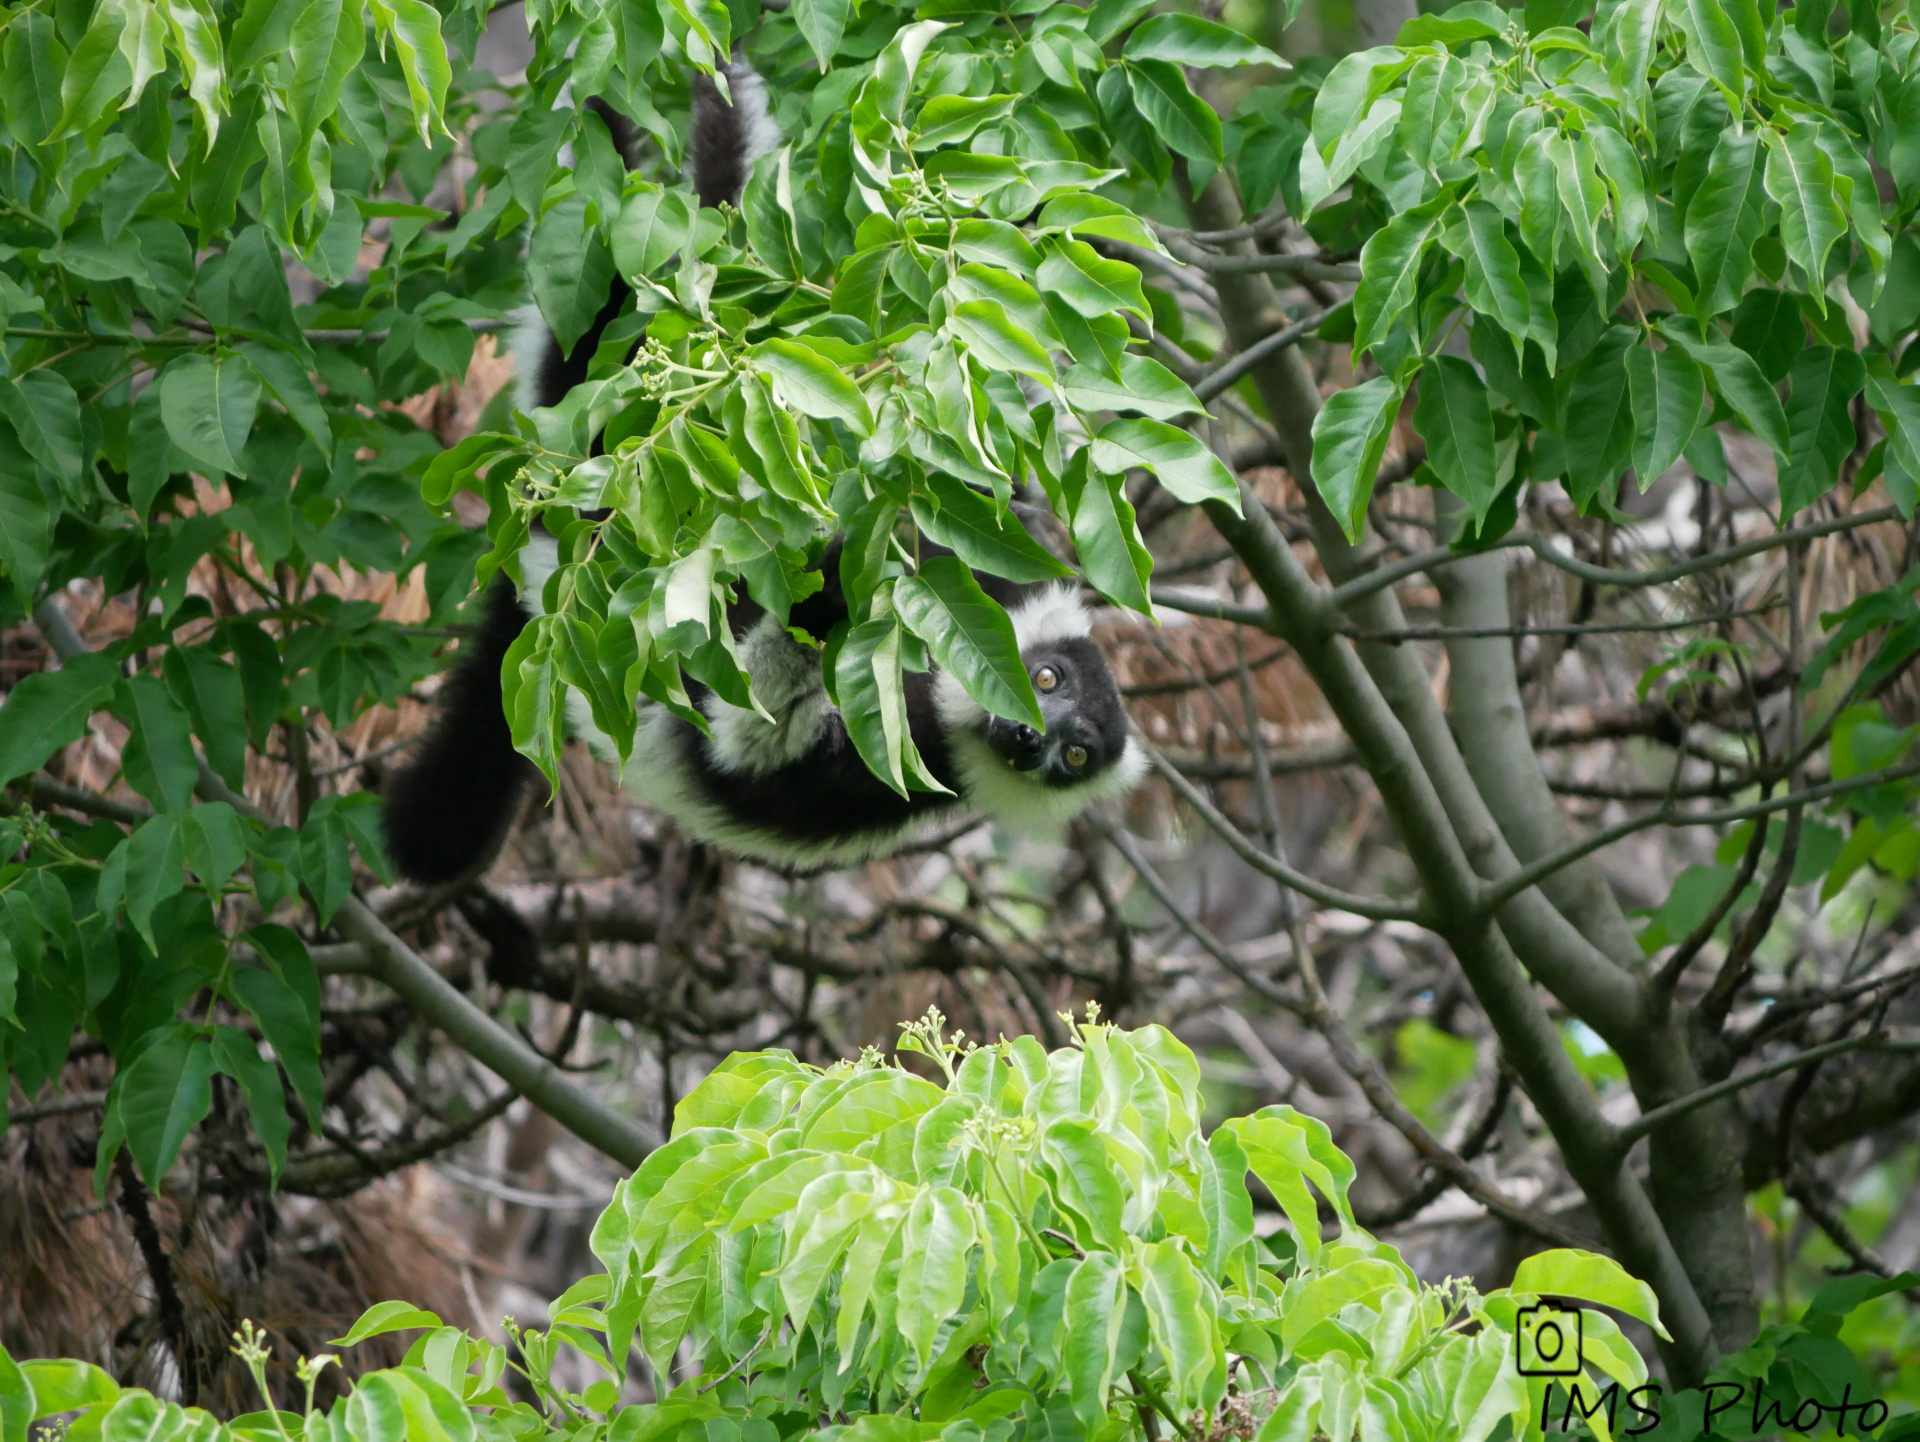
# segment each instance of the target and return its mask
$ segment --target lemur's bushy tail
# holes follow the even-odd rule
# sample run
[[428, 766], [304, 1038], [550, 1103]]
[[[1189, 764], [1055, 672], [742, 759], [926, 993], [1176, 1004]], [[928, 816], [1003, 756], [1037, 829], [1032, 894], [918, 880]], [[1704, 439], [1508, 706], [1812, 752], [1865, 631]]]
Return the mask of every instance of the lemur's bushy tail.
[[409, 765], [392, 776], [386, 788], [385, 837], [388, 853], [406, 879], [426, 886], [456, 881], [487, 865], [516, 817], [532, 770], [514, 749], [504, 712], [500, 675], [504, 655], [529, 620], [509, 579], [502, 574], [489, 590], [483, 624], [462, 645], [458, 660], [443, 682], [437, 699], [439, 714]]
[[722, 97], [714, 80], [696, 71], [693, 80], [693, 116], [687, 156], [687, 172], [702, 206], [716, 207], [723, 203], [738, 205], [755, 160], [779, 146], [781, 136], [770, 114], [764, 81], [736, 50], [735, 56], [724, 68], [732, 103]]

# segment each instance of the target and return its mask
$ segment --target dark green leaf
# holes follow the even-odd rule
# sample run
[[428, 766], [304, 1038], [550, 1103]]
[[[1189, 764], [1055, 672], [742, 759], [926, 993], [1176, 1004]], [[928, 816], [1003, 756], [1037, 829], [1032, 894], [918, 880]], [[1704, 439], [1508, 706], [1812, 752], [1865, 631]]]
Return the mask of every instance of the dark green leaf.
[[285, 1096], [277, 1069], [261, 1056], [253, 1039], [237, 1028], [220, 1023], [213, 1028], [212, 1057], [218, 1070], [239, 1082], [245, 1094], [253, 1127], [267, 1153], [271, 1185], [275, 1186], [284, 1165], [291, 1131]]
[[1698, 365], [1678, 347], [1655, 352], [1643, 343], [1629, 346], [1625, 355], [1634, 420], [1632, 460], [1640, 490], [1644, 493], [1654, 480], [1679, 459], [1698, 427], [1705, 394], [1705, 379]]
[[927, 642], [940, 669], [958, 679], [969, 695], [989, 712], [1043, 729], [1045, 724], [1006, 612], [984, 594], [968, 566], [956, 557], [934, 557], [923, 561], [916, 575], [902, 579], [894, 589], [895, 606], [909, 630]]
[[198, 774], [188, 712], [171, 694], [159, 676], [137, 675], [127, 680], [116, 708], [130, 727], [132, 735], [123, 753], [124, 774], [128, 784], [162, 811], [179, 811], [190, 805]]
[[1177, 153], [1193, 160], [1217, 166], [1223, 163], [1222, 135], [1219, 117], [1205, 101], [1194, 94], [1179, 66], [1162, 59], [1129, 60], [1125, 68], [1135, 103], [1159, 139]]
[[1752, 247], [1765, 229], [1762, 155], [1759, 137], [1752, 127], [1725, 130], [1713, 148], [1706, 175], [1686, 208], [1685, 243], [1696, 272], [1699, 315], [1713, 316], [1738, 303], [1752, 264]]
[[542, 219], [534, 231], [528, 249], [528, 277], [534, 297], [563, 352], [570, 352], [607, 302], [614, 273], [612, 257], [596, 228], [586, 223], [587, 199], [577, 192], [556, 204]]
[[211, 1078], [216, 1068], [211, 1047], [207, 1040], [183, 1026], [150, 1046], [116, 1081], [116, 1105], [125, 1128], [126, 1144], [143, 1178], [156, 1190], [171, 1168], [189, 1131], [207, 1115], [211, 1105]]
[[1597, 502], [1610, 505], [1614, 499], [1611, 488], [1631, 461], [1637, 425], [1625, 353], [1637, 343], [1636, 333], [1627, 326], [1611, 326], [1582, 363], [1567, 400], [1565, 429], [1567, 490], [1583, 513], [1590, 512]]
[[217, 360], [195, 353], [174, 359], [154, 382], [160, 388], [162, 416], [174, 444], [213, 473], [245, 476], [240, 456], [251, 429], [261, 391], [261, 377], [244, 357], [232, 354]]
[[1448, 490], [1471, 505], [1477, 525], [1483, 523], [1501, 488], [1494, 450], [1493, 420], [1487, 389], [1470, 363], [1452, 356], [1429, 357], [1421, 370], [1414, 423], [1427, 445], [1428, 461]]
[[973, 489], [941, 474], [928, 476], [929, 497], [914, 496], [911, 507], [915, 522], [936, 543], [948, 547], [970, 566], [1016, 582], [1025, 583], [1070, 577], [1073, 572], [1029, 535], [1014, 514], [997, 510], [992, 501]]
[[1140, 536], [1134, 509], [1126, 495], [1122, 476], [1105, 474], [1089, 465], [1090, 446], [1076, 453], [1062, 477], [1063, 495], [1069, 511], [1071, 533], [1087, 580], [1104, 596], [1121, 606], [1151, 614], [1147, 588], [1152, 569], [1152, 558]]
[[244, 691], [239, 670], [205, 646], [171, 648], [164, 657], [163, 668], [168, 686], [177, 700], [187, 709], [195, 733], [200, 737], [213, 770], [236, 792], [243, 788], [247, 743]]
[[1363, 354], [1382, 336], [1413, 301], [1417, 276], [1428, 245], [1433, 241], [1443, 207], [1436, 201], [1399, 214], [1370, 238], [1360, 253], [1361, 277], [1353, 298], [1355, 327], [1354, 354]]
[[1391, 378], [1383, 376], [1341, 391], [1328, 398], [1314, 418], [1311, 471], [1315, 485], [1353, 544], [1359, 541], [1378, 468], [1403, 395]]
[[1153, 16], [1131, 33], [1121, 52], [1129, 61], [1156, 60], [1197, 67], [1228, 66], [1251, 64], [1287, 65], [1276, 54], [1223, 24], [1186, 14], [1166, 13]]
[[15, 380], [0, 378], [0, 413], [10, 422], [27, 452], [69, 488], [78, 485], [85, 459], [79, 400], [69, 381], [54, 371], [42, 367]]
[[1791, 442], [1788, 461], [1779, 475], [1782, 521], [1811, 505], [1835, 485], [1840, 465], [1854, 449], [1857, 441], [1850, 404], [1866, 382], [1866, 367], [1857, 351], [1817, 345], [1803, 351], [1790, 370], [1791, 392], [1785, 415]]
[[34, 772], [62, 747], [84, 736], [89, 715], [109, 703], [119, 680], [118, 668], [104, 656], [88, 654], [72, 658], [56, 671], [37, 672], [18, 681], [0, 707], [0, 783]]
[[1102, 472], [1121, 473], [1136, 465], [1150, 470], [1173, 496], [1189, 505], [1217, 499], [1239, 515], [1240, 509], [1239, 487], [1232, 474], [1207, 447], [1191, 434], [1154, 419], [1131, 419], [1111, 422], [1098, 433], [1092, 444], [1091, 464]]

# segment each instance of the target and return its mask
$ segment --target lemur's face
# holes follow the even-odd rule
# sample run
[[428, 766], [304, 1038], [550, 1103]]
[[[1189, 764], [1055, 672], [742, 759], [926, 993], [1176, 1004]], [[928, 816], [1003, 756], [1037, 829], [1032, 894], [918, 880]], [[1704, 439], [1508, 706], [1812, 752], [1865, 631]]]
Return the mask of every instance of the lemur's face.
[[1070, 787], [1092, 780], [1110, 769], [1126, 752], [1127, 721], [1119, 690], [1093, 641], [1078, 636], [1046, 641], [1022, 652], [1046, 726], [1043, 734], [1027, 724], [996, 716], [989, 719], [985, 737], [992, 751], [1012, 769], [1050, 787]]

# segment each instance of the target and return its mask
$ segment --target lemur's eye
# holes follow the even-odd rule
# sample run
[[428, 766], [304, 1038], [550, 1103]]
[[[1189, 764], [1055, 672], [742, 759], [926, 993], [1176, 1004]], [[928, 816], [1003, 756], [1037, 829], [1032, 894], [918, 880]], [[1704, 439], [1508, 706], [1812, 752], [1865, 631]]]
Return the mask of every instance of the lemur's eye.
[[1065, 748], [1065, 757], [1070, 767], [1079, 768], [1084, 766], [1088, 759], [1088, 753], [1085, 748], [1077, 745], [1070, 745]]
[[1057, 671], [1052, 666], [1042, 666], [1034, 675], [1034, 683], [1037, 689], [1043, 692], [1050, 692], [1057, 688], [1060, 679]]

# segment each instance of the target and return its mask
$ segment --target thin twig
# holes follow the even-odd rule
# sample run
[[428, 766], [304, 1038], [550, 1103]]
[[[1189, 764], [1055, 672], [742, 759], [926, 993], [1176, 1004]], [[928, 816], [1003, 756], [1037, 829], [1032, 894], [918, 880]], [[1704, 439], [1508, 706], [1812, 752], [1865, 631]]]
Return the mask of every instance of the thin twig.
[[1853, 1051], [1920, 1052], [1920, 1040], [1896, 1040], [1876, 1033], [1844, 1039], [1813, 1048], [1700, 1089], [1662, 1105], [1617, 1128], [1614, 1141], [1622, 1153], [1640, 1139], [1674, 1118], [1787, 1072], [1814, 1065], [1834, 1056]]

